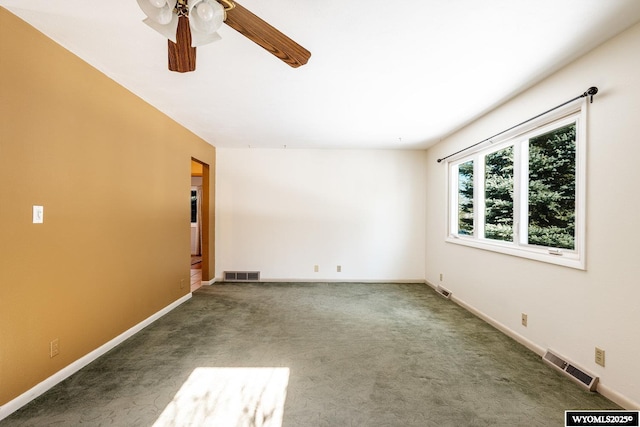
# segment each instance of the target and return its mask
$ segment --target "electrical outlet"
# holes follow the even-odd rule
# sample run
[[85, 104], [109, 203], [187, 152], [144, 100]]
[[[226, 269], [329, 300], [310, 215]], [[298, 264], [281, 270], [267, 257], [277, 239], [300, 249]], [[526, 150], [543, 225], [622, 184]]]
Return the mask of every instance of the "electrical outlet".
[[314, 265], [314, 272], [319, 272], [319, 267], [318, 265]]
[[521, 315], [521, 322], [523, 326], [527, 327], [528, 322], [528, 318], [527, 314], [523, 313]]
[[59, 353], [59, 340], [60, 339], [56, 338], [50, 342], [50, 358], [52, 358], [58, 355]]
[[184, 279], [184, 278], [180, 280], [180, 289], [183, 289], [186, 285], [188, 279]]
[[444, 281], [443, 280], [443, 275], [444, 274], [440, 273], [439, 278], [440, 282]]
[[595, 363], [603, 367], [605, 366], [605, 352], [604, 350], [597, 347], [595, 349]]
[[337, 270], [336, 268], [337, 272], [341, 272], [341, 265], [337, 265]]

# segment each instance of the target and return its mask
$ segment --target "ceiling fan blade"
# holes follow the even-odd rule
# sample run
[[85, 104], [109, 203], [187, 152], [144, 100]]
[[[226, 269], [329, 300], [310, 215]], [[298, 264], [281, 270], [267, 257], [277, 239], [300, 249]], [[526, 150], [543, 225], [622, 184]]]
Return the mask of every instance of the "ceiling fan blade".
[[306, 64], [311, 55], [309, 51], [254, 14], [233, 0], [235, 7], [227, 11], [227, 16], [225, 23], [294, 68]]
[[183, 16], [179, 17], [175, 43], [168, 39], [168, 66], [170, 71], [181, 72], [181, 73], [194, 71], [196, 67], [196, 48], [191, 46], [191, 33], [188, 18]]

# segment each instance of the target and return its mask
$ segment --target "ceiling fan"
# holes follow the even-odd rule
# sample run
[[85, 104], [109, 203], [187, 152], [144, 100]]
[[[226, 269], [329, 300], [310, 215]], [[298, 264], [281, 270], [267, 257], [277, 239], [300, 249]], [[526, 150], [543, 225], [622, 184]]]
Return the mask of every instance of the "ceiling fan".
[[168, 56], [169, 70], [182, 73], [195, 71], [196, 47], [221, 39], [217, 32], [223, 22], [268, 51], [292, 67], [296, 68], [307, 63], [311, 55], [309, 51], [233, 0], [137, 0], [140, 7], [147, 16], [145, 23], [168, 38]]

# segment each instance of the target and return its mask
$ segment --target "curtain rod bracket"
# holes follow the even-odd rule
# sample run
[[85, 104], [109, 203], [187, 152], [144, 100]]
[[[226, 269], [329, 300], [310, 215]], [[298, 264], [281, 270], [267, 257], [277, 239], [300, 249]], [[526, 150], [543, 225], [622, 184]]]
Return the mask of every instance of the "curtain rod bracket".
[[591, 87], [581, 96], [583, 97], [590, 96], [590, 103], [593, 103], [593, 96], [598, 93], [598, 88], [596, 87]]
[[493, 138], [503, 134], [544, 115], [548, 113], [564, 106], [580, 98], [590, 97], [590, 103], [594, 102], [592, 97], [598, 93], [598, 87], [590, 87], [587, 91], [580, 95], [561, 104], [533, 117], [494, 135], [484, 140], [474, 144], [442, 158], [437, 159], [437, 162], [440, 163], [448, 158], [458, 154], [474, 147], [488, 141], [491, 143]]

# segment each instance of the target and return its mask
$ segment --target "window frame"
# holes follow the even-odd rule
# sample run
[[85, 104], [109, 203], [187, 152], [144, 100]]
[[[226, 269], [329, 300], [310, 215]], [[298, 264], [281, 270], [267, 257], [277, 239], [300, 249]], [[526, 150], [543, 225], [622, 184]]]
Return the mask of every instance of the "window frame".
[[[588, 103], [586, 99], [571, 104], [531, 121], [526, 124], [474, 148], [447, 159], [447, 182], [448, 188], [446, 242], [530, 259], [583, 270], [586, 269], [585, 255], [586, 225], [586, 152], [587, 146], [586, 123]], [[528, 155], [529, 139], [574, 122], [576, 129], [575, 148], [576, 152], [575, 163], [575, 221], [574, 250], [545, 247], [524, 243], [523, 238], [528, 236], [528, 196], [529, 190], [528, 172], [529, 162]], [[513, 241], [503, 241], [484, 238], [485, 190], [485, 156], [510, 146], [514, 147], [513, 235]], [[473, 179], [474, 194], [473, 201], [473, 235], [461, 234], [457, 233], [459, 224], [459, 177], [458, 166], [472, 160], [474, 166]]]

